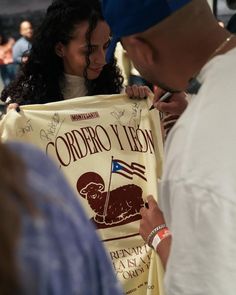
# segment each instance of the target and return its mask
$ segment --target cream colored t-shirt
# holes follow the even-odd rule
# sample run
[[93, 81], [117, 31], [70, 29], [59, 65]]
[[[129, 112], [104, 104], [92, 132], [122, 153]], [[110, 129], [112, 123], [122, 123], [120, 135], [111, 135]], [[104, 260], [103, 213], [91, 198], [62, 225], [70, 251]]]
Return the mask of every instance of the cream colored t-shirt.
[[161, 184], [160, 205], [167, 223], [173, 235], [172, 245], [165, 276], [166, 294], [171, 295], [236, 295], [236, 159], [235, 155], [236, 147], [236, 85], [235, 81], [236, 73], [236, 48], [224, 55], [218, 56], [211, 60], [203, 69], [198, 78], [202, 85], [198, 94], [193, 96], [187, 109], [170, 132], [166, 142], [164, 171]]

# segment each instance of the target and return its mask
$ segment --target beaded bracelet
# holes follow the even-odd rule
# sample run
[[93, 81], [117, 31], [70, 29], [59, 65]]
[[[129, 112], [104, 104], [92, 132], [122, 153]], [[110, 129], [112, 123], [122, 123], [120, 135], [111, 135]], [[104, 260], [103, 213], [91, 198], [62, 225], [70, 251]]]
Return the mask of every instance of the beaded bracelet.
[[152, 243], [151, 242], [158, 231], [166, 227], [166, 224], [162, 224], [154, 228], [148, 236], [147, 239], [147, 244], [151, 247], [152, 247]]

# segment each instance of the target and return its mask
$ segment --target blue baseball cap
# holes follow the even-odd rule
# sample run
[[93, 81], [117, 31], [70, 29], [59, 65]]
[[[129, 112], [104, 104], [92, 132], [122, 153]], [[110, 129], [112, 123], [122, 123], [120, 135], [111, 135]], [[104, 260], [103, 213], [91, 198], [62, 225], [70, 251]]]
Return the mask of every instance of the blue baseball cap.
[[109, 25], [111, 29], [113, 34], [111, 43], [107, 51], [107, 55], [106, 57], [109, 62], [112, 59], [117, 42], [123, 37], [138, 33], [143, 32], [149, 28], [160, 22], [177, 10], [192, 0], [101, 0], [102, 6], [103, 15], [105, 19]]

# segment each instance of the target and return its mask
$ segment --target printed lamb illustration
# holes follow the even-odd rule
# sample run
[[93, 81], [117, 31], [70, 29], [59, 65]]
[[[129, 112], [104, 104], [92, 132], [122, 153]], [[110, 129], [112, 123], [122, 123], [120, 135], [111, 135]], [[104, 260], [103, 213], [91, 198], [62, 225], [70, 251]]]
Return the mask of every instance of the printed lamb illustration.
[[97, 182], [91, 181], [84, 186], [79, 189], [78, 188], [79, 179], [77, 183], [77, 188], [81, 196], [85, 198], [96, 215], [94, 218], [96, 222], [110, 224], [118, 223], [123, 220], [132, 216], [139, 215], [139, 212], [144, 203], [142, 197], [142, 190], [139, 186], [132, 184], [122, 186], [110, 191], [110, 194], [108, 198], [108, 192], [104, 191], [104, 185], [103, 181]]

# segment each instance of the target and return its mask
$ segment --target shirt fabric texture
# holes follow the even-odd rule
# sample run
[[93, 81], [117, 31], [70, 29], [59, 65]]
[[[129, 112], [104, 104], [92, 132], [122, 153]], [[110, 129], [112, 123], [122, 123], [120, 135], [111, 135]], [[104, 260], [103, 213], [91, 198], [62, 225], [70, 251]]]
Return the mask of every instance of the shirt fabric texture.
[[13, 61], [20, 64], [22, 61], [22, 57], [27, 51], [31, 49], [31, 44], [26, 38], [22, 37], [21, 38], [17, 40], [13, 47]]

